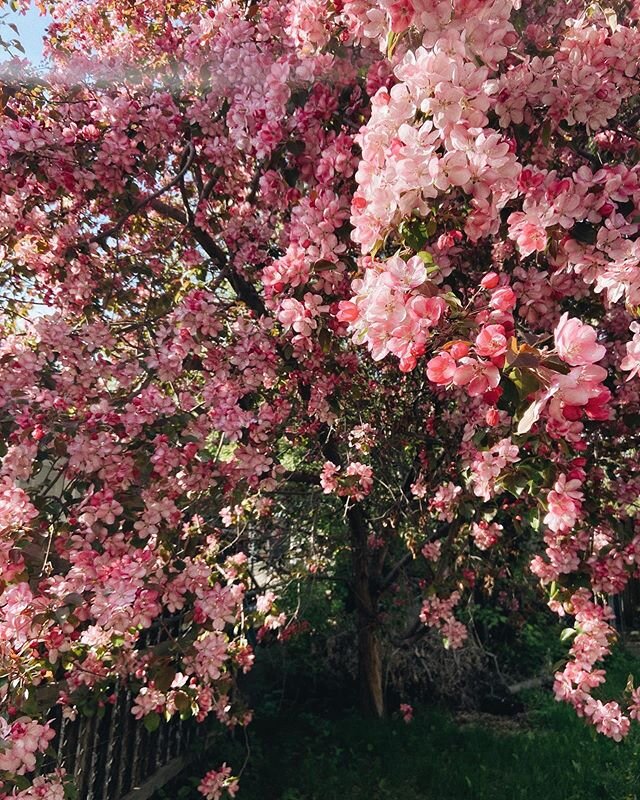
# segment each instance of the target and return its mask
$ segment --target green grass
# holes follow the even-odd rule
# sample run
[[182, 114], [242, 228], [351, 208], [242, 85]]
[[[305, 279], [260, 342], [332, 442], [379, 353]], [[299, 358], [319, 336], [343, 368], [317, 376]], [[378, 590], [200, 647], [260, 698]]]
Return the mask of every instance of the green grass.
[[[476, 717], [475, 721], [462, 724], [450, 714], [432, 709], [417, 709], [414, 721], [408, 725], [396, 718], [389, 721], [365, 721], [354, 713], [333, 717], [308, 712], [258, 713], [248, 732], [251, 752], [236, 800], [640, 800], [640, 736], [635, 732], [620, 745], [605, 739], [576, 717], [571, 709], [556, 703], [548, 692], [533, 692], [527, 697], [528, 711], [516, 720]], [[622, 689], [632, 668], [640, 676], [639, 663], [621, 654], [610, 665], [609, 691]], [[239, 741], [216, 751], [213, 767], [224, 759], [237, 769], [244, 759], [244, 748]], [[182, 781], [181, 790], [164, 796], [173, 798], [195, 798], [197, 794]]]

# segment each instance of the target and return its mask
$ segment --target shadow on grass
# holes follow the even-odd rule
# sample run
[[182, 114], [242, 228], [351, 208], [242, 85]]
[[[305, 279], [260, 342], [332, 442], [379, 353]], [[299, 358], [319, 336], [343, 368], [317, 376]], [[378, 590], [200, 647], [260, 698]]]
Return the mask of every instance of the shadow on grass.
[[[435, 709], [417, 709], [414, 721], [407, 725], [398, 718], [385, 721], [365, 720], [353, 713], [338, 716], [306, 711], [258, 712], [248, 731], [251, 753], [236, 800], [638, 800], [640, 796], [640, 734], [635, 731], [620, 745], [604, 738], [575, 716], [571, 709], [556, 703], [548, 692], [532, 692], [526, 696], [527, 713], [509, 719], [470, 714], [457, 717]], [[640, 661], [622, 653], [610, 660], [607, 693], [610, 697], [623, 689], [630, 671], [640, 676]], [[245, 759], [244, 745], [237, 741], [216, 748], [215, 766], [225, 760], [237, 770]], [[173, 798], [197, 798], [193, 780], [163, 796]]]

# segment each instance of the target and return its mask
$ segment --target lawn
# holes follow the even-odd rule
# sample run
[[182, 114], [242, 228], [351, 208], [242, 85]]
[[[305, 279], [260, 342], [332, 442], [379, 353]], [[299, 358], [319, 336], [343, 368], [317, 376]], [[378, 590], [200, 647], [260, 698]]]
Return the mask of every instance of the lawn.
[[[236, 800], [633, 800], [640, 797], [640, 735], [635, 733], [619, 745], [596, 734], [568, 708], [555, 702], [548, 692], [539, 691], [526, 696], [527, 711], [516, 717], [494, 717], [486, 715], [456, 715], [432, 708], [417, 709], [414, 720], [408, 725], [398, 718], [387, 721], [365, 721], [353, 712], [341, 716], [290, 710], [286, 713], [258, 713], [247, 734], [251, 752]], [[640, 662], [622, 653], [610, 662], [610, 691], [623, 688], [630, 670], [640, 676]], [[236, 769], [243, 763], [245, 751], [240, 739], [217, 748], [211, 766], [225, 759]], [[192, 780], [165, 792], [164, 798], [196, 798]]]

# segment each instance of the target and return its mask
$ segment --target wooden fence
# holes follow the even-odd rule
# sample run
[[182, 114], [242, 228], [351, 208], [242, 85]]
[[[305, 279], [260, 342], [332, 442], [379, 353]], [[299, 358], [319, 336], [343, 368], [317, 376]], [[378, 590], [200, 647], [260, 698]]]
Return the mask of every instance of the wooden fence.
[[190, 760], [189, 753], [195, 734], [193, 721], [184, 722], [179, 720], [163, 723], [153, 732], [147, 731], [143, 722], [135, 719], [131, 712], [132, 697], [128, 689], [117, 691], [117, 701], [112, 705], [106, 704], [103, 716], [96, 715], [89, 717], [80, 716], [75, 720], [63, 719], [60, 710], [54, 711], [54, 726], [58, 735], [51, 745], [56, 752], [55, 764], [64, 768], [68, 774], [73, 776], [78, 800], [141, 800], [147, 798], [184, 768]]
[[[164, 722], [154, 731], [147, 730], [143, 720], [137, 720], [131, 712], [133, 701], [132, 692], [125, 686], [115, 686], [116, 702], [106, 705], [101, 713], [90, 717], [80, 716], [74, 720], [64, 719], [60, 706], [53, 706], [50, 717], [57, 734], [51, 745], [57, 756], [44, 766], [45, 771], [59, 765], [74, 777], [78, 800], [146, 800], [189, 765], [194, 757], [194, 744], [199, 733], [197, 724], [193, 720]], [[618, 629], [624, 634], [637, 628], [640, 621], [640, 581], [633, 579], [622, 593], [611, 598]], [[178, 632], [182, 622], [179, 616], [159, 620], [141, 637], [140, 649], [156, 646]], [[50, 686], [43, 690], [53, 699], [57, 694], [56, 687]]]
[[611, 596], [611, 605], [615, 614], [616, 626], [620, 633], [625, 634], [638, 630], [640, 626], [640, 580], [637, 578], [630, 579], [625, 588], [620, 594]]
[[[137, 720], [131, 712], [133, 705], [133, 695], [128, 686], [116, 684], [114, 690], [115, 702], [106, 704], [91, 716], [78, 715], [75, 720], [65, 719], [60, 706], [52, 705], [49, 717], [57, 735], [50, 745], [56, 754], [43, 765], [43, 771], [48, 771], [57, 766], [64, 768], [67, 774], [73, 777], [78, 800], [145, 800], [185, 768], [193, 758], [194, 742], [199, 733], [197, 723], [192, 719], [184, 721], [176, 718], [168, 722], [163, 721], [155, 731], [149, 731], [142, 720]], [[139, 646], [142, 650], [154, 647], [168, 639], [169, 635], [178, 633], [183, 621], [179, 615], [158, 620], [142, 634]], [[50, 685], [41, 688], [40, 703], [55, 702], [59, 687]]]

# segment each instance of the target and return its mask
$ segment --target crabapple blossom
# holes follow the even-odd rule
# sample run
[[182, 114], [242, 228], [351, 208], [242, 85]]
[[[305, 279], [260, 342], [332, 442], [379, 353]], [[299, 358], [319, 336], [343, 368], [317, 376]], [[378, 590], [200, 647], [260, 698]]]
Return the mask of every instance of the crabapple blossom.
[[[556, 612], [575, 621], [567, 664], [556, 676], [555, 692], [608, 737], [624, 737], [639, 703], [593, 699], [614, 634], [602, 595], [620, 593], [640, 566], [637, 520], [638, 466], [640, 256], [637, 86], [640, 45], [638, 18], [579, 1], [547, 7], [510, 0], [383, 0], [147, 3], [58, 1], [45, 45], [50, 64], [34, 82], [23, 61], [6, 65], [0, 152], [0, 279], [3, 301], [0, 325], [0, 649], [14, 711], [2, 724], [21, 745], [1, 753], [7, 773], [0, 796], [59, 796], [61, 776], [35, 777], [48, 718], [24, 718], [24, 696], [60, 674], [62, 714], [75, 715], [78, 697], [135, 678], [134, 715], [177, 713], [178, 690], [198, 720], [215, 717], [228, 726], [248, 721], [234, 682], [260, 656], [247, 645], [249, 627], [264, 646], [304, 632], [306, 622], [277, 597], [292, 576], [331, 577], [351, 562], [359, 667], [370, 712], [384, 714], [383, 637], [395, 636], [411, 607], [453, 647], [464, 646], [469, 604], [499, 601], [497, 561], [530, 559], [528, 574]], [[235, 794], [238, 785], [226, 765], [203, 779], [203, 795]], [[149, 631], [168, 630], [164, 661], [140, 651]], [[190, 620], [189, 635], [164, 625], [174, 614]], [[159, 668], [175, 672], [177, 684], [158, 689]], [[266, 568], [253, 570], [258, 551]]]
[[489, 523], [483, 520], [473, 524], [471, 530], [471, 534], [477, 547], [481, 550], [487, 550], [496, 544], [502, 534], [503, 527], [497, 523]]
[[11, 723], [4, 719], [0, 718], [0, 731], [7, 745], [0, 754], [0, 770], [14, 773], [21, 776], [36, 769], [36, 757], [38, 753], [44, 752], [55, 735], [55, 731], [47, 724], [41, 725], [36, 722], [22, 716]]
[[224, 763], [218, 770], [212, 770], [206, 773], [198, 787], [198, 791], [202, 794], [205, 800], [218, 800], [225, 795], [232, 797], [236, 795], [239, 789], [238, 779], [232, 776], [232, 769]]
[[440, 631], [447, 648], [456, 649], [462, 646], [468, 635], [465, 625], [453, 617], [453, 610], [462, 598], [458, 591], [445, 598], [434, 597], [425, 599], [420, 612], [420, 619], [425, 625], [435, 628]]
[[453, 379], [457, 369], [457, 364], [450, 354], [445, 351], [433, 357], [427, 364], [427, 376], [433, 383], [440, 384], [449, 384]]
[[631, 323], [630, 329], [635, 332], [632, 340], [626, 343], [626, 354], [620, 363], [620, 368], [625, 371], [629, 372], [627, 380], [637, 377], [640, 372], [640, 326], [636, 323]]
[[371, 467], [359, 462], [350, 462], [342, 474], [338, 466], [328, 461], [324, 466], [320, 478], [320, 483], [325, 494], [334, 493], [338, 495], [351, 497], [355, 500], [363, 500], [370, 491], [373, 485], [373, 472]]
[[561, 474], [555, 484], [553, 490], [547, 495], [548, 512], [542, 521], [554, 532], [559, 532], [570, 530], [575, 524], [580, 512], [583, 495], [581, 488], [581, 481], [576, 478], [568, 480], [566, 474]]
[[413, 715], [414, 711], [412, 705], [405, 703], [401, 703], [399, 707], [400, 713], [404, 722], [408, 725], [413, 719]]
[[424, 545], [421, 550], [422, 555], [429, 561], [436, 561], [440, 558], [442, 542], [438, 541], [435, 542], [430, 542]]
[[566, 363], [574, 367], [591, 364], [601, 360], [606, 353], [606, 348], [602, 345], [597, 344], [596, 338], [597, 333], [591, 326], [584, 324], [579, 320], [570, 318], [566, 312], [561, 318], [554, 332], [555, 345], [560, 358]]

